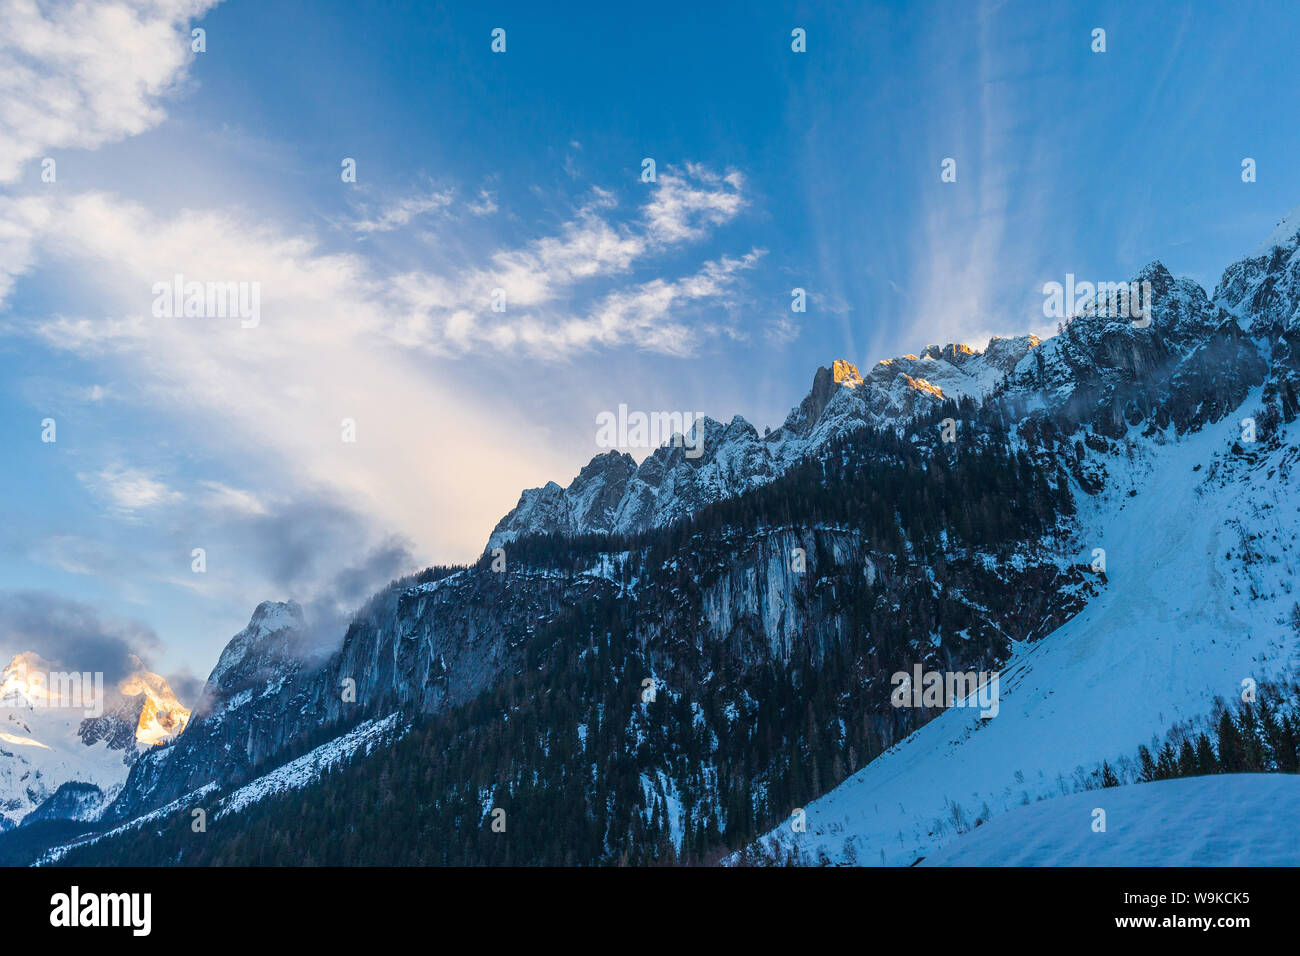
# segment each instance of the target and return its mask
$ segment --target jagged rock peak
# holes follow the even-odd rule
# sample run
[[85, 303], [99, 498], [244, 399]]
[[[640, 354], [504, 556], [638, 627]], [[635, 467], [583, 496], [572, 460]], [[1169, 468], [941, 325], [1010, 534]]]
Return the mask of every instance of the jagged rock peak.
[[969, 358], [977, 354], [976, 350], [965, 344], [950, 344], [942, 346], [930, 344], [922, 352], [922, 357], [936, 360], [943, 359], [954, 365], [960, 366]]
[[1151, 281], [1154, 285], [1158, 284], [1164, 288], [1174, 282], [1174, 278], [1162, 261], [1157, 259], [1151, 261], [1136, 273], [1133, 281]]
[[120, 683], [119, 690], [123, 695], [134, 700], [138, 698], [140, 712], [135, 727], [135, 739], [143, 744], [150, 746], [170, 740], [182, 732], [191, 718], [191, 711], [179, 701], [166, 679], [147, 670], [142, 666]]
[[981, 397], [989, 393], [1039, 341], [1034, 335], [992, 339], [983, 352], [961, 344], [929, 345], [920, 358], [910, 355], [877, 363], [865, 377], [853, 362], [840, 358], [816, 369], [810, 390], [781, 426], [762, 435], [739, 414], [726, 426], [704, 415], [691, 426], [693, 455], [678, 447], [659, 447], [638, 465], [630, 456], [617, 450], [597, 455], [565, 489], [553, 482], [523, 492], [516, 507], [498, 523], [488, 542], [489, 550], [531, 533], [639, 532], [696, 512], [703, 506], [772, 480], [795, 462], [843, 434], [866, 426], [897, 427], [931, 404], [950, 398]]
[[1277, 330], [1294, 331], [1300, 324], [1300, 206], [1281, 221], [1267, 240], [1259, 245], [1253, 254], [1236, 262], [1225, 270], [1214, 291], [1213, 302], [1233, 315], [1255, 335], [1265, 335]]
[[305, 627], [303, 610], [296, 601], [279, 602], [265, 601], [257, 606], [248, 625], [226, 645], [206, 683], [199, 708], [205, 710], [211, 707], [214, 701], [228, 696], [251, 681], [248, 671], [258, 671], [281, 661], [293, 661], [302, 650], [299, 646]]
[[267, 632], [278, 630], [292, 626], [300, 626], [303, 622], [303, 610], [299, 603], [291, 600], [286, 602], [264, 601], [257, 606], [250, 620], [250, 628], [256, 626]]
[[857, 367], [849, 361], [842, 359], [835, 359], [832, 364], [830, 370], [832, 380], [836, 383], [854, 387], [862, 383], [863, 379]]

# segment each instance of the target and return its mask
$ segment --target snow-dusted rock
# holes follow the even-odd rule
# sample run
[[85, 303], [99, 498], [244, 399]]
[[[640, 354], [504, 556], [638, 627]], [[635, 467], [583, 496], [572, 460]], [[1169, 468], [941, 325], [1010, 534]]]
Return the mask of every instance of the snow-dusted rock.
[[1214, 291], [1214, 302], [1242, 320], [1244, 325], [1254, 334], [1265, 334], [1271, 329], [1297, 331], [1300, 324], [1300, 207], [1296, 207], [1280, 222], [1272, 234], [1252, 254], [1227, 268]]
[[692, 459], [678, 441], [657, 449], [638, 466], [630, 455], [614, 451], [595, 457], [564, 489], [555, 482], [523, 492], [517, 506], [498, 523], [487, 544], [490, 550], [527, 534], [635, 533], [670, 524], [717, 501], [736, 496], [773, 480], [795, 463], [848, 432], [866, 427], [892, 428], [945, 399], [981, 398], [993, 389], [1039, 341], [1034, 335], [1004, 339], [994, 338], [982, 353], [963, 345], [929, 346], [920, 354], [879, 362], [865, 378], [853, 364], [841, 358], [816, 372], [809, 394], [792, 410], [783, 425], [763, 436], [740, 415], [725, 426], [709, 417], [699, 418], [688, 438], [702, 444], [702, 455]]

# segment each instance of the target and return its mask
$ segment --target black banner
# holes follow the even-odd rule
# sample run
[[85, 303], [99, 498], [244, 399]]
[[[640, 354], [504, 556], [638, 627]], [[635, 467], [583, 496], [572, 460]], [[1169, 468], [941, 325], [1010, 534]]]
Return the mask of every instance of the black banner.
[[766, 939], [777, 934], [861, 933], [866, 945], [891, 925], [907, 935], [935, 933], [935, 944], [961, 945], [992, 932], [1002, 939], [1051, 933], [1067, 940], [1136, 937], [1148, 941], [1200, 935], [1227, 942], [1258, 931], [1273, 935], [1292, 925], [1292, 914], [1284, 911], [1294, 873], [1285, 870], [1239, 869], [673, 869], [80, 869], [53, 868], [1, 870], [6, 938], [114, 938], [128, 945], [217, 941], [373, 943], [390, 933], [427, 932], [431, 923], [463, 933], [484, 932], [486, 941], [578, 938], [633, 941], [653, 938], [671, 924], [711, 926], [707, 936]]

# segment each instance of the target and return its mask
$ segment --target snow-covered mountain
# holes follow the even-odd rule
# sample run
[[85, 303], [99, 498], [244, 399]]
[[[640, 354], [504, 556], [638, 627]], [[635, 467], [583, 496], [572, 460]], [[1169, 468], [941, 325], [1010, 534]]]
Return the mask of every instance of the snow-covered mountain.
[[1038, 642], [1017, 644], [1001, 671], [999, 714], [985, 721], [970, 709], [948, 709], [805, 809], [806, 833], [785, 822], [766, 838], [797, 849], [809, 859], [851, 857], [861, 864], [908, 865], [981, 823], [1030, 803], [1082, 789], [1101, 761], [1118, 764], [1178, 724], [1208, 715], [1217, 699], [1234, 700], [1246, 678], [1260, 682], [1300, 668], [1300, 636], [1288, 622], [1300, 554], [1300, 447], [1289, 442], [1247, 453], [1242, 447], [1238, 421], [1227, 420], [1179, 440], [1170, 430], [1151, 442], [1131, 438], [1094, 457], [1105, 473], [1105, 488], [1082, 503], [1079, 561], [1092, 561], [1094, 548], [1103, 549], [1107, 586], [1076, 616]]
[[[1150, 323], [1085, 313], [1052, 337], [994, 339], [983, 351], [952, 345], [879, 363], [865, 376], [844, 359], [822, 368], [783, 425], [762, 436], [744, 420], [697, 422], [701, 457], [669, 444], [640, 462], [616, 451], [593, 459], [570, 485], [528, 490], [492, 534], [488, 548], [515, 543], [499, 574], [487, 554], [468, 569], [432, 569], [375, 594], [342, 636], [314, 635], [296, 604], [263, 604], [220, 656], [187, 731], [137, 761], [105, 820], [119, 825], [149, 814], [163, 840], [162, 810], [216, 795], [230, 819], [240, 787], [275, 800], [348, 785], [338, 774], [283, 791], [276, 775], [299, 781], [302, 755], [400, 712], [412, 720], [403, 753], [421, 753], [427, 768], [385, 763], [383, 773], [419, 790], [420, 830], [440, 819], [441, 860], [485, 860], [465, 821], [512, 797], [511, 815], [547, 829], [555, 814], [544, 795], [573, 787], [574, 833], [595, 859], [711, 861], [757, 837], [800, 849], [806, 858], [905, 865], [1018, 806], [1082, 789], [1101, 760], [1122, 766], [1139, 745], [1233, 697], [1245, 678], [1261, 681], [1300, 667], [1291, 593], [1300, 535], [1298, 502], [1300, 340], [1294, 279], [1300, 230], [1282, 226], [1263, 252], [1228, 268], [1213, 297], [1154, 262], [1133, 278], [1152, 287]], [[916, 663], [932, 669], [1000, 672], [998, 716], [982, 720], [973, 709], [892, 708], [889, 674]], [[510, 862], [552, 860], [552, 845], [515, 843]], [[781, 823], [797, 806], [806, 810], [806, 833]], [[94, 849], [109, 860], [130, 826]], [[944, 417], [958, 422], [956, 441], [939, 439]], [[638, 532], [637, 540], [582, 537]], [[660, 704], [643, 706], [647, 680]]]
[[495, 527], [487, 547], [496, 548], [523, 535], [559, 531], [566, 534], [607, 533], [627, 534], [664, 526], [695, 513], [710, 503], [736, 496], [770, 482], [800, 460], [816, 454], [835, 438], [864, 427], [891, 428], [948, 399], [983, 398], [1040, 343], [1035, 335], [1006, 339], [994, 338], [982, 352], [964, 345], [928, 346], [919, 354], [881, 361], [864, 378], [853, 364], [841, 358], [817, 370], [809, 394], [792, 410], [784, 424], [762, 436], [740, 415], [725, 426], [705, 416], [692, 427], [690, 446], [701, 445], [703, 453], [692, 459], [679, 440], [658, 448], [638, 465], [631, 455], [615, 450], [596, 457], [564, 488], [554, 482], [524, 491], [518, 504]]
[[[1174, 278], [1162, 264], [1153, 261], [1131, 280], [1151, 283], [1154, 316], [1151, 327], [1134, 328], [1128, 320], [1089, 314], [1072, 320], [1063, 333], [1042, 342], [1034, 335], [992, 339], [982, 352], [965, 345], [928, 346], [920, 353], [877, 362], [865, 378], [851, 362], [841, 359], [817, 370], [809, 394], [793, 409], [782, 426], [762, 436], [740, 415], [725, 426], [707, 417], [700, 419], [690, 437], [704, 452], [692, 459], [680, 443], [669, 442], [638, 463], [629, 455], [615, 450], [594, 458], [566, 488], [554, 482], [522, 493], [519, 503], [495, 527], [487, 547], [496, 548], [527, 534], [631, 533], [666, 526], [711, 504], [767, 484], [799, 461], [817, 456], [836, 438], [863, 427], [896, 429], [948, 399], [983, 399], [1001, 386], [1022, 399], [1021, 413], [1046, 407], [1078, 416], [1104, 410], [1106, 419], [1088, 422], [1105, 434], [1120, 435], [1129, 421], [1144, 420], [1157, 396], [1171, 399], [1159, 422], [1163, 425], [1181, 408], [1180, 429], [1242, 401], [1244, 376], [1218, 374], [1223, 363], [1247, 362], [1247, 372], [1263, 374], [1264, 361], [1238, 328], [1224, 328], [1228, 315], [1192, 280]], [[1173, 385], [1188, 391], [1206, 384], [1218, 380], [1228, 392], [1203, 408], [1178, 403]], [[1182, 362], [1197, 349], [1203, 350], [1196, 363]], [[1293, 297], [1276, 308], [1296, 308]], [[1256, 284], [1274, 286], [1254, 272]], [[1177, 372], [1187, 381], [1166, 381]]]
[[[13, 826], [54, 796], [66, 783], [81, 783], [100, 794], [92, 802], [96, 808], [117, 793], [141, 751], [172, 739], [183, 730], [191, 713], [176, 699], [165, 679], [140, 667], [116, 686], [95, 690], [93, 683], [51, 684], [49, 667], [34, 652], [16, 655], [0, 673], [0, 830]], [[88, 793], [71, 788], [62, 794], [62, 801], [84, 816]], [[45, 816], [53, 815], [58, 808], [50, 808]]]
[[907, 865], [969, 828], [1027, 803], [1081, 789], [1101, 761], [1119, 762], [1181, 722], [1197, 719], [1240, 692], [1242, 681], [1293, 676], [1300, 667], [1300, 636], [1291, 622], [1300, 538], [1300, 434], [1296, 433], [1300, 287], [1296, 282], [1300, 224], [1294, 212], [1254, 255], [1227, 268], [1211, 302], [1198, 285], [1173, 278], [1157, 263], [1139, 275], [1153, 283], [1157, 306], [1151, 330], [1088, 316], [1077, 320], [1015, 368], [1006, 395], [1026, 394], [1044, 406], [1067, 410], [1092, 425], [1079, 514], [1081, 562], [1102, 553], [1108, 585], [1081, 613], [1042, 640], [1017, 646], [1001, 672], [1001, 710], [993, 720], [972, 719], [970, 710], [950, 709], [806, 808], [806, 833], [780, 824], [764, 839], [818, 858]]

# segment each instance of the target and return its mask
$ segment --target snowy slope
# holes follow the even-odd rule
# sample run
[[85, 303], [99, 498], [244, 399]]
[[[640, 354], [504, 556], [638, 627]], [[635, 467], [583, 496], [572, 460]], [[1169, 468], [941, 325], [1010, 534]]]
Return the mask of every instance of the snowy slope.
[[983, 721], [970, 709], [951, 708], [807, 807], [807, 833], [795, 833], [788, 822], [768, 835], [785, 846], [794, 843], [811, 858], [843, 859], [847, 840], [860, 864], [911, 864], [976, 823], [1042, 797], [1079, 789], [1076, 780], [1104, 759], [1115, 762], [1177, 723], [1206, 715], [1216, 697], [1233, 698], [1245, 677], [1260, 678], [1297, 666], [1297, 635], [1282, 620], [1296, 598], [1291, 592], [1300, 544], [1300, 495], [1294, 472], [1300, 452], [1292, 443], [1256, 461], [1227, 458], [1239, 430], [1231, 418], [1181, 441], [1134, 442], [1133, 453], [1101, 456], [1109, 474], [1106, 491], [1095, 501], [1079, 495], [1087, 545], [1079, 560], [1090, 562], [1093, 547], [1105, 549], [1108, 586], [1077, 617], [1035, 644], [1017, 647], [1002, 674], [1000, 712]]
[[[409, 729], [401, 714], [395, 713], [381, 719], [366, 721], [339, 737], [317, 747], [306, 754], [260, 777], [220, 799], [214, 813], [214, 819], [239, 812], [267, 797], [305, 787], [320, 779], [322, 774], [359, 754], [369, 754], [375, 747], [391, 745]], [[88, 845], [167, 818], [178, 813], [187, 813], [205, 797], [219, 787], [216, 783], [209, 783], [159, 808], [90, 838], [51, 848], [40, 860], [41, 865], [56, 862], [77, 846]]]
[[15, 702], [11, 694], [4, 707], [0, 707], [0, 818], [4, 819], [3, 829], [15, 825], [56, 791], [64, 782], [77, 781], [93, 784], [105, 791], [117, 789], [126, 778], [133, 750], [113, 748], [106, 739], [87, 747], [77, 735], [84, 716], [81, 710], [50, 708]]
[[367, 721], [347, 733], [264, 775], [222, 799], [214, 817], [219, 818], [231, 813], [236, 813], [261, 800], [273, 795], [304, 787], [318, 779], [323, 773], [359, 754], [368, 754], [376, 746], [389, 745], [403, 734], [405, 727], [400, 714], [396, 713], [382, 719]]
[[[921, 864], [927, 866], [1300, 866], [1300, 841], [1279, 837], [1292, 831], [1300, 812], [1300, 776], [1285, 774], [1232, 774], [1168, 780], [1088, 792], [1052, 799], [1010, 812], [964, 836]], [[1094, 809], [1105, 810], [1105, 832], [1093, 832]]]

